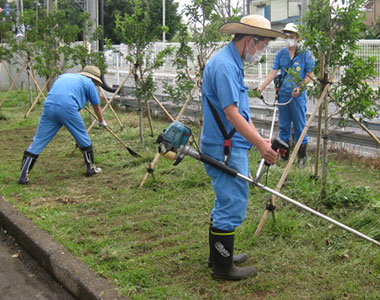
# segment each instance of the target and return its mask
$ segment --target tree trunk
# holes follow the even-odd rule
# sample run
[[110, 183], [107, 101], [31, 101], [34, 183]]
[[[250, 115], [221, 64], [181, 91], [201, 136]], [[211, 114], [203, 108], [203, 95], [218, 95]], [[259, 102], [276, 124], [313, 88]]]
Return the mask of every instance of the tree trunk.
[[316, 153], [315, 170], [314, 177], [317, 178], [318, 178], [319, 174], [319, 166], [321, 147], [321, 140], [322, 122], [322, 118], [323, 110], [322, 105], [319, 109], [318, 115], [318, 119], [317, 138]]
[[138, 106], [139, 122], [139, 127], [140, 141], [143, 145], [144, 143], [143, 126], [142, 119], [143, 119], [142, 112], [142, 105], [141, 100], [140, 98], [136, 99], [138, 100]]
[[324, 131], [323, 135], [322, 162], [322, 171], [321, 184], [322, 182], [321, 198], [324, 199], [327, 195], [327, 187], [328, 165], [328, 146], [329, 122], [328, 107], [329, 101], [328, 103], [328, 98], [326, 98], [324, 104]]
[[[144, 144], [143, 125], [142, 121], [143, 117], [142, 112], [142, 101], [139, 95], [137, 94], [135, 94], [138, 104], [139, 125], [139, 127], [140, 142], [143, 144]], [[139, 77], [137, 73], [137, 70], [134, 69], [133, 75], [134, 74], [135, 87], [137, 90], [139, 79]]]
[[[315, 169], [314, 177], [318, 179], [319, 169], [320, 152], [321, 140], [322, 122], [322, 118], [323, 106], [321, 105], [319, 109], [318, 118], [317, 140], [316, 156]], [[324, 78], [325, 76], [325, 55], [321, 53], [320, 62], [320, 78]], [[322, 83], [320, 89], [320, 93], [321, 95], [324, 88], [324, 86]]]

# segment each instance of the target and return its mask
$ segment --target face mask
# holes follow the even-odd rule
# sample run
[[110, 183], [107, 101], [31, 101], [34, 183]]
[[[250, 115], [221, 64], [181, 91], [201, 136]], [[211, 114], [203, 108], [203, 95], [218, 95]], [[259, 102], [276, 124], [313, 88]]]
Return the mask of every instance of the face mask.
[[295, 44], [295, 40], [293, 39], [285, 39], [285, 43], [287, 47], [293, 47]]
[[262, 57], [264, 53], [264, 51], [262, 50], [258, 51], [257, 50], [253, 56], [255, 62], [260, 62]]
[[254, 55], [251, 55], [249, 51], [249, 49], [246, 45], [245, 53], [246, 51], [244, 59], [247, 63], [251, 63], [258, 62], [260, 61], [262, 56], [264, 52], [263, 50], [258, 51], [256, 47], [255, 46], [256, 51]]

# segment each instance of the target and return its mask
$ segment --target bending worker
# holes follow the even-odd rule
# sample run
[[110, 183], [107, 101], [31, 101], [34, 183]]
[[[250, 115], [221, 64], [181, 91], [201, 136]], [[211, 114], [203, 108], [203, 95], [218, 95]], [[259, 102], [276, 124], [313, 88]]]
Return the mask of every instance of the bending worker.
[[[290, 146], [291, 134], [291, 123], [293, 123], [294, 131], [294, 140], [297, 142], [303, 131], [306, 124], [307, 96], [306, 90], [301, 91], [292, 78], [286, 71], [290, 68], [298, 73], [298, 76], [303, 79], [306, 84], [312, 79], [308, 76], [313, 76], [313, 70], [315, 63], [309, 51], [302, 51], [298, 48], [297, 43], [300, 39], [296, 25], [292, 23], [288, 23], [281, 32], [287, 34], [285, 41], [287, 46], [283, 48], [276, 54], [272, 70], [258, 89], [261, 93], [265, 88], [276, 76], [279, 70], [281, 71], [281, 77], [279, 95], [279, 103], [283, 103], [288, 102], [291, 97], [295, 98], [288, 104], [283, 106], [279, 106], [279, 137]], [[304, 167], [306, 163], [306, 151], [308, 140], [308, 136], [306, 133], [298, 153], [298, 167]], [[281, 160], [288, 160], [289, 156], [289, 148], [281, 154]]]
[[[250, 15], [242, 18], [240, 22], [232, 22], [222, 25], [219, 30], [223, 33], [234, 34], [233, 40], [212, 57], [205, 67], [202, 86], [202, 99], [204, 124], [201, 139], [201, 148], [203, 153], [227, 164], [245, 176], [249, 175], [248, 151], [253, 144], [259, 151], [268, 163], [274, 163], [277, 157], [277, 153], [271, 149], [271, 142], [260, 136], [250, 118], [248, 90], [244, 83], [243, 60], [249, 63], [258, 62], [265, 48], [271, 40], [285, 35], [271, 29], [270, 22], [262, 16]], [[249, 184], [238, 178], [229, 175], [215, 168], [205, 164], [206, 173], [212, 178], [212, 185], [216, 195], [214, 206], [211, 215], [211, 222], [209, 234], [210, 240], [210, 250], [209, 265], [212, 269], [213, 278], [219, 278], [236, 280], [258, 274], [253, 267], [239, 268], [234, 264], [244, 262], [247, 258], [247, 254], [233, 255], [234, 249], [234, 235], [235, 227], [241, 225], [245, 217], [248, 202]]]
[[102, 85], [101, 74], [99, 68], [92, 66], [86, 66], [82, 72], [78, 74], [69, 73], [61, 75], [56, 80], [48, 94], [44, 104], [37, 131], [32, 143], [24, 153], [21, 166], [21, 171], [19, 179], [19, 184], [24, 184], [28, 183], [28, 173], [33, 167], [39, 155], [46, 146], [53, 138], [61, 127], [65, 126], [75, 139], [81, 150], [87, 167], [86, 172], [86, 176], [91, 176], [101, 172], [101, 169], [96, 167], [94, 161], [94, 154], [92, 144], [86, 130], [85, 125], [79, 113], [89, 100], [99, 120], [98, 124], [105, 127], [107, 124], [104, 120], [100, 106], [100, 102], [96, 87]]

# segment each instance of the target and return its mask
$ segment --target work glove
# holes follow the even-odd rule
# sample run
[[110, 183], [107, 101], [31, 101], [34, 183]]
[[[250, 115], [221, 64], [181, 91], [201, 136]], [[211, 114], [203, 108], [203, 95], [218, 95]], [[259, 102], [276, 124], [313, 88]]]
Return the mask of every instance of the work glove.
[[108, 125], [104, 119], [102, 122], [98, 122], [98, 125], [103, 127], [107, 127]]

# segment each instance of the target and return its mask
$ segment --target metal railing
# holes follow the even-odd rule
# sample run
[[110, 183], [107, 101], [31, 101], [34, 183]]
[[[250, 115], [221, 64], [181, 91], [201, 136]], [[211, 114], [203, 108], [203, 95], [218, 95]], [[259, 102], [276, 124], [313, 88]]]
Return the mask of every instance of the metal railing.
[[[245, 76], [248, 82], [255, 83], [262, 82], [269, 72], [271, 71], [274, 60], [277, 53], [281, 48], [285, 46], [284, 41], [271, 41], [265, 51], [265, 63], [260, 63], [256, 65], [245, 65]], [[363, 58], [375, 57], [375, 68], [377, 76], [370, 81], [371, 86], [380, 86], [380, 40], [361, 40], [358, 42], [359, 48], [356, 55]], [[130, 66], [126, 61], [125, 56], [127, 53], [127, 45], [117, 45], [113, 48], [123, 54], [114, 53], [110, 50], [106, 52], [106, 60], [108, 67], [108, 72], [120, 77], [120, 72], [125, 72], [125, 70], [129, 70]], [[155, 72], [159, 74], [167, 73], [169, 78], [171, 73], [172, 75], [176, 73], [173, 63], [176, 55], [174, 54], [168, 58], [163, 66]], [[155, 56], [167, 46], [179, 47], [179, 43], [165, 43], [159, 42], [153, 44], [151, 56]], [[196, 45], [193, 43], [188, 44], [192, 49], [194, 53], [194, 58], [196, 58], [198, 54]], [[195, 72], [197, 69], [197, 62], [196, 59], [190, 62], [191, 69]], [[221, 48], [226, 43], [220, 43]], [[339, 78], [340, 74], [339, 71], [337, 77]]]

